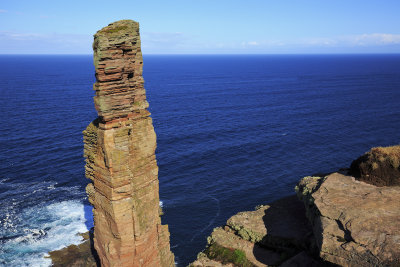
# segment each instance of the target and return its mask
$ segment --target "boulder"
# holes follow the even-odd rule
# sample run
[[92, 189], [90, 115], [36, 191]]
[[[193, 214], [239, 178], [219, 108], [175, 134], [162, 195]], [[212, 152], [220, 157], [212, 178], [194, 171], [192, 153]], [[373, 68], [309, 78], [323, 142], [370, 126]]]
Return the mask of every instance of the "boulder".
[[357, 180], [353, 177], [335, 173], [325, 177], [306, 177], [301, 180], [296, 188], [298, 195], [303, 201], [307, 210], [307, 216], [311, 222], [316, 244], [319, 250], [319, 254], [322, 259], [341, 266], [400, 266], [400, 187], [377, 187]]

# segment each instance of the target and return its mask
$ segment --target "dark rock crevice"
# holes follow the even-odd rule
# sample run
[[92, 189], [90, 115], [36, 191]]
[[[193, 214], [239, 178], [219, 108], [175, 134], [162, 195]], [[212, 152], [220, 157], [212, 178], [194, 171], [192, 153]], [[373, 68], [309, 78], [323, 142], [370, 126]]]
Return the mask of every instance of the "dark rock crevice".
[[335, 220], [337, 224], [339, 229], [343, 231], [344, 239], [346, 243], [349, 242], [355, 242], [351, 235], [351, 231], [349, 229], [345, 228], [345, 227], [341, 221], [339, 220]]

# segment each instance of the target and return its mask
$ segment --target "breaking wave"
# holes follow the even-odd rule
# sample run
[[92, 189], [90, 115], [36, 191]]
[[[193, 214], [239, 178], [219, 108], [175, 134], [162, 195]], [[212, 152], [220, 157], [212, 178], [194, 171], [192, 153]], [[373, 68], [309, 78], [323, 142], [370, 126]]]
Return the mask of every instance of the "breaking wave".
[[[4, 219], [0, 222], [2, 228], [0, 242], [0, 265], [11, 266], [51, 266], [51, 260], [47, 257], [49, 251], [60, 249], [71, 244], [79, 244], [82, 239], [78, 234], [86, 232], [93, 226], [91, 206], [86, 205], [79, 201], [70, 200], [39, 207], [31, 207], [24, 210], [16, 217], [16, 215], [6, 215]], [[18, 220], [19, 224], [13, 224], [13, 220]]]

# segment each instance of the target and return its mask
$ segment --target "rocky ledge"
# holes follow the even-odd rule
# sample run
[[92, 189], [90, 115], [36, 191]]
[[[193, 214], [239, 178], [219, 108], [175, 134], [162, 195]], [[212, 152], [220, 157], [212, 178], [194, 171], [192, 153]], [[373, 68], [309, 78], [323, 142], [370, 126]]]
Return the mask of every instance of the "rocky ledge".
[[357, 180], [353, 177], [335, 173], [325, 177], [306, 177], [301, 180], [297, 188], [298, 194], [305, 204], [308, 218], [312, 226], [315, 243], [319, 251], [319, 256], [326, 261], [345, 266], [400, 266], [400, 187], [377, 187]]
[[[279, 200], [267, 205], [257, 207], [255, 211], [241, 212], [230, 218], [224, 226], [215, 228], [210, 237], [206, 248], [190, 266], [196, 267], [215, 266], [371, 266], [400, 266], [400, 186], [382, 186], [382, 181], [392, 181], [384, 184], [397, 185], [396, 179], [389, 175], [375, 180], [380, 182], [375, 185], [364, 183], [362, 176], [354, 177], [346, 174], [334, 173], [326, 176], [311, 176], [303, 178], [295, 188], [297, 195], [290, 196]], [[381, 167], [381, 174], [386, 172], [382, 169], [390, 163], [390, 168], [399, 171], [391, 162], [396, 162], [394, 153], [398, 147], [374, 148], [361, 158], [353, 162], [351, 170], [357, 169], [364, 169], [363, 175], [371, 178], [371, 173]], [[378, 164], [378, 168], [366, 168], [367, 164], [374, 165]], [[382, 156], [382, 151], [386, 151], [386, 156]], [[377, 154], [386, 159], [383, 161]]]
[[91, 231], [78, 235], [82, 236], [82, 243], [75, 245], [69, 245], [69, 246], [59, 250], [49, 252], [49, 257], [52, 261], [52, 267], [61, 267], [65, 266], [76, 267], [83, 267], [81, 266], [90, 267], [96, 267], [100, 266], [100, 260], [94, 248], [93, 237], [93, 231]]
[[296, 262], [295, 256], [309, 266], [318, 266], [321, 261], [315, 260], [311, 254], [313, 250], [313, 231], [306, 217], [306, 211], [301, 201], [295, 196], [290, 196], [274, 202], [268, 205], [260, 206], [254, 211], [241, 212], [235, 215], [228, 220], [225, 226], [221, 227], [215, 228], [211, 235], [207, 240], [208, 244], [206, 249], [198, 255], [198, 259], [190, 265], [195, 267], [202, 266], [275, 266], [284, 264], [290, 258]]

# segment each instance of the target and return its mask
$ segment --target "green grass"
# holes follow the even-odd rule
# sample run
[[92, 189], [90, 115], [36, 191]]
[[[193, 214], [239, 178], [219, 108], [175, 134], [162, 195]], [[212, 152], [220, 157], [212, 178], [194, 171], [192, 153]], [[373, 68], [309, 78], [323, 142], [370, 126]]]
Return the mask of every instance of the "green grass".
[[244, 251], [237, 249], [232, 249], [221, 246], [216, 243], [214, 243], [206, 249], [205, 253], [210, 259], [218, 261], [224, 264], [232, 263], [236, 266], [241, 267], [254, 267], [255, 265], [250, 262], [247, 258], [244, 252]]

